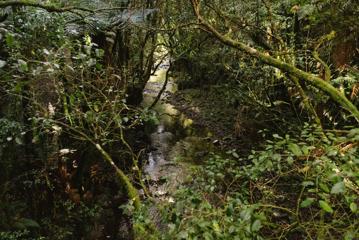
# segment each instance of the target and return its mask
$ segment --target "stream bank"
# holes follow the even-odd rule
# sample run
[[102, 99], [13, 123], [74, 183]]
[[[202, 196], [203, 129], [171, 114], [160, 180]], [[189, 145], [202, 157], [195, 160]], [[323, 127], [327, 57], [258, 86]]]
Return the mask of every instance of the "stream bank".
[[[225, 165], [226, 159], [237, 155], [237, 149], [244, 152], [252, 142], [248, 140], [243, 142], [243, 136], [239, 136], [236, 127], [238, 115], [235, 107], [223, 107], [219, 95], [215, 90], [207, 91], [196, 89], [178, 90], [175, 77], [169, 77], [165, 90], [152, 110], [156, 112], [158, 119], [146, 127], [150, 144], [146, 159], [143, 163], [144, 181], [148, 184], [149, 201], [143, 200], [149, 215], [148, 217], [158, 231], [168, 232], [168, 224], [165, 225], [166, 211], [176, 205], [178, 201], [183, 202], [181, 192], [196, 188], [197, 183], [204, 176], [198, 175], [209, 163], [218, 161], [216, 156], [223, 156], [224, 160], [218, 159]], [[168, 69], [168, 65], [164, 64], [157, 71], [155, 75], [151, 77], [144, 89], [142, 107], [149, 108], [163, 87]], [[225, 118], [224, 122], [219, 118]]]
[[[151, 126], [147, 127], [153, 131], [149, 131], [150, 147], [147, 157], [147, 161], [144, 165], [144, 173], [149, 184], [149, 192], [159, 201], [173, 201], [171, 195], [181, 185], [185, 182], [190, 173], [189, 169], [201, 161], [200, 157], [207, 155], [214, 146], [208, 137], [211, 133], [206, 129], [198, 129], [193, 120], [181, 112], [169, 100], [170, 96], [176, 93], [177, 87], [174, 78], [170, 77], [165, 90], [160, 99], [153, 108], [158, 117], [157, 121]], [[168, 64], [162, 64], [155, 75], [150, 78], [144, 90], [142, 106], [146, 108], [152, 104], [161, 90], [165, 81], [166, 72], [168, 71]]]
[[[227, 103], [221, 87], [215, 85], [202, 88], [178, 89], [177, 81], [181, 81], [176, 73], [170, 72], [166, 87], [159, 100], [152, 110], [157, 114], [157, 121], [147, 126], [150, 143], [150, 148], [143, 169], [152, 195], [162, 198], [175, 190], [185, 181], [186, 176], [190, 175], [189, 169], [201, 164], [214, 152], [220, 155], [226, 156], [228, 151], [236, 152], [240, 154], [246, 154], [254, 145], [258, 145], [260, 138], [257, 133], [258, 126], [247, 124], [253, 119], [247, 119], [242, 109], [235, 105]], [[142, 107], [147, 108], [152, 105], [165, 83], [169, 64], [164, 62], [146, 84], [143, 94]]]

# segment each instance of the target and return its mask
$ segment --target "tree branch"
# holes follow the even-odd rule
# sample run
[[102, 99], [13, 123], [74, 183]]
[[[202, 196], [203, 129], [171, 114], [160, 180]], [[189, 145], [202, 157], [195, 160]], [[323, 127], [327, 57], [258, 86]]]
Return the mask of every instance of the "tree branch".
[[150, 105], [149, 109], [152, 109], [157, 103], [161, 98], [161, 97], [163, 93], [166, 89], [169, 78], [169, 73], [171, 70], [172, 65], [172, 61], [170, 59], [169, 62], [169, 67], [166, 72], [165, 79], [165, 80], [162, 87], [159, 92], [158, 94], [151, 105]]
[[314, 74], [306, 72], [292, 65], [275, 58], [254, 48], [249, 46], [242, 42], [233, 39], [222, 34], [204, 19], [201, 15], [199, 9], [199, 5], [197, 0], [191, 0], [193, 11], [198, 20], [200, 25], [207, 31], [209, 32], [216, 38], [221, 42], [226, 45], [237, 49], [246, 53], [253, 57], [254, 57], [271, 66], [275, 67], [289, 74], [294, 76], [303, 81], [307, 82], [307, 83], [316, 87], [329, 95], [332, 99], [338, 103], [344, 108], [350, 112], [356, 119], [359, 123], [359, 111], [355, 105], [351, 101], [346, 98], [346, 96], [328, 82], [322, 79]]
[[333, 39], [335, 37], [335, 33], [333, 30], [330, 34], [326, 35], [319, 40], [319, 42], [315, 47], [312, 53], [314, 58], [323, 66], [324, 70], [324, 78], [326, 81], [330, 81], [331, 77], [331, 72], [330, 68], [320, 57], [318, 51], [319, 48], [325, 41]]
[[125, 186], [126, 192], [128, 196], [133, 202], [135, 209], [137, 210], [141, 207], [141, 203], [139, 195], [137, 190], [131, 182], [127, 175], [116, 165], [112, 158], [108, 153], [109, 152], [105, 151], [101, 145], [91, 138], [85, 133], [75, 127], [73, 127], [63, 122], [56, 120], [51, 119], [51, 121], [66, 128], [71, 131], [77, 134], [95, 146], [96, 148], [102, 156], [105, 161], [106, 162], [113, 167], [118, 177], [120, 182]]

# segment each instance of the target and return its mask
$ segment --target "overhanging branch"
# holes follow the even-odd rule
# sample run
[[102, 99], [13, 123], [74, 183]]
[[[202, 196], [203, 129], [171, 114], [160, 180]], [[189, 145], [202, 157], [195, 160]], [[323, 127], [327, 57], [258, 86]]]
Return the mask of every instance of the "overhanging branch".
[[237, 49], [246, 53], [253, 57], [254, 57], [269, 65], [277, 68], [284, 72], [296, 77], [302, 81], [306, 82], [311, 85], [316, 87], [329, 95], [332, 99], [338, 103], [344, 108], [350, 112], [356, 119], [359, 123], [359, 111], [357, 107], [342, 93], [328, 82], [322, 79], [313, 73], [309, 73], [298, 68], [293, 65], [289, 64], [251, 47], [240, 41], [235, 40], [221, 33], [213, 26], [204, 19], [200, 13], [200, 8], [198, 0], [190, 0], [192, 5], [193, 11], [198, 20], [199, 24], [201, 25], [201, 29], [203, 29], [208, 32], [216, 38], [221, 42], [226, 45]]

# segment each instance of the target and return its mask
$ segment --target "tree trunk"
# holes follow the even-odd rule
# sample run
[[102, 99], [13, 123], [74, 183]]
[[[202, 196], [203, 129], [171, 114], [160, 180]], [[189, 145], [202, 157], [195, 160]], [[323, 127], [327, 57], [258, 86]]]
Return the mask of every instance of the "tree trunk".
[[322, 79], [314, 74], [306, 72], [292, 65], [277, 59], [245, 44], [239, 41], [233, 39], [222, 34], [218, 31], [201, 16], [199, 10], [199, 3], [195, 0], [191, 0], [192, 5], [194, 13], [196, 16], [202, 29], [210, 33], [215, 37], [221, 42], [226, 45], [237, 49], [243, 51], [251, 56], [256, 58], [269, 65], [277, 68], [307, 83], [316, 87], [329, 95], [332, 99], [338, 103], [352, 114], [359, 123], [359, 111], [355, 105], [351, 101], [346, 98], [346, 96], [328, 82]]

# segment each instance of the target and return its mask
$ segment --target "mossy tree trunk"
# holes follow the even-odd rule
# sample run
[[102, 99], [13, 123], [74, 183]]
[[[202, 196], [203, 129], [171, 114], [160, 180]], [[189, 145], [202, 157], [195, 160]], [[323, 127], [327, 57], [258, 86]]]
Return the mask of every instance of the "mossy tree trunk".
[[275, 58], [248, 45], [240, 41], [232, 39], [224, 34], [220, 33], [216, 28], [204, 19], [200, 12], [200, 6], [199, 1], [195, 0], [190, 0], [192, 5], [194, 14], [197, 18], [200, 28], [205, 31], [211, 34], [221, 42], [226, 45], [237, 49], [246, 53], [251, 56], [256, 58], [265, 63], [269, 65], [277, 68], [284, 72], [297, 78], [301, 81], [303, 81], [311, 85], [316, 87], [326, 93], [335, 101], [352, 114], [359, 123], [359, 111], [355, 105], [342, 93], [328, 82], [319, 77], [313, 73], [309, 73], [298, 68], [290, 64]]

